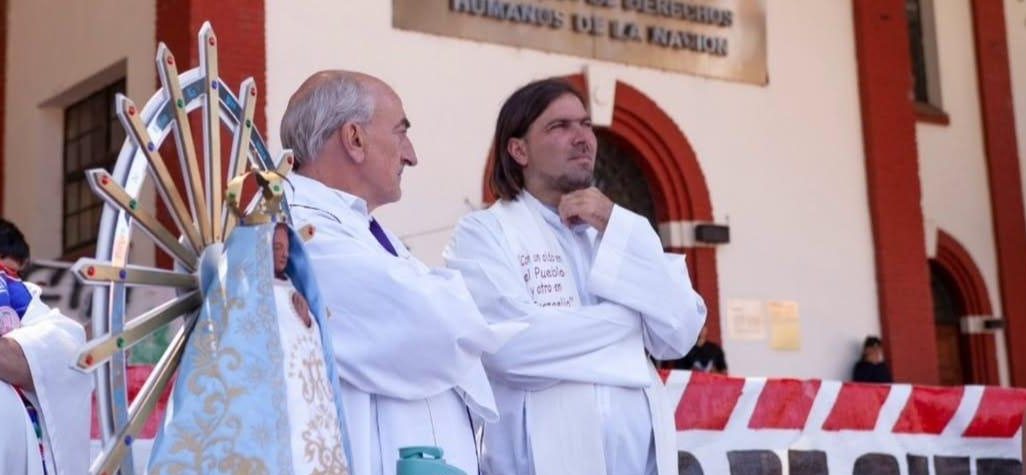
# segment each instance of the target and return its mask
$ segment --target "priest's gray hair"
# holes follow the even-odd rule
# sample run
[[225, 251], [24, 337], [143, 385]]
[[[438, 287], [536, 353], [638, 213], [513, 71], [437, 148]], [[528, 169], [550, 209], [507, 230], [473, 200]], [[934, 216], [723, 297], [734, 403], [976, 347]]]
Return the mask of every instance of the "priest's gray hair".
[[290, 100], [281, 122], [280, 133], [283, 148], [292, 149], [297, 162], [297, 168], [317, 158], [325, 142], [346, 123], [366, 124], [372, 117], [375, 107], [373, 93], [355, 75], [340, 71], [330, 71], [319, 73], [311, 77]]

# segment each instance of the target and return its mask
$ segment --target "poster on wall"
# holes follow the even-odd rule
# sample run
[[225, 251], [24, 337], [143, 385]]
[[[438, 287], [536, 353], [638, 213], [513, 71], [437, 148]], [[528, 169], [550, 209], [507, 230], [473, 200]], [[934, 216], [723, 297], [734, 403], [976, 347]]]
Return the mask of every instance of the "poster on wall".
[[766, 303], [770, 321], [770, 345], [773, 350], [784, 351], [799, 351], [801, 346], [801, 333], [798, 303], [791, 301], [772, 300]]
[[762, 302], [758, 300], [735, 300], [727, 301], [726, 310], [727, 336], [729, 340], [742, 341], [755, 341], [766, 340], [766, 328]]

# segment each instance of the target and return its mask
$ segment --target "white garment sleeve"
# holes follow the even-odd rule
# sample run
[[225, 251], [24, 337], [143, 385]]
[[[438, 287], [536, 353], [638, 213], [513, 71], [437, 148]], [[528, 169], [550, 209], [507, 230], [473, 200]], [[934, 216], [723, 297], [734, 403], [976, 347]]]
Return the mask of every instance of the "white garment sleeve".
[[660, 239], [647, 220], [619, 206], [615, 206], [598, 246], [589, 277], [588, 290], [596, 295], [640, 312], [643, 318], [646, 348], [656, 359], [674, 359], [683, 357], [692, 348], [705, 321], [707, 310], [703, 300], [692, 287], [683, 255], [663, 252]]
[[459, 273], [446, 269], [428, 269], [414, 259], [396, 258], [355, 237], [342, 225], [332, 221], [317, 221], [317, 236], [305, 244], [324, 301], [332, 314], [325, 326], [332, 336], [335, 356], [340, 378], [361, 391], [405, 400], [424, 399], [451, 389], [467, 380], [480, 365], [480, 353], [494, 350], [502, 343], [481, 316], [466, 289]]
[[4, 335], [17, 341], [26, 356], [34, 385], [34, 392], [26, 391], [26, 395], [37, 404], [55, 464], [57, 473], [86, 473], [89, 460], [90, 396], [93, 384], [91, 376], [71, 368], [77, 352], [85, 343], [85, 331], [79, 323], [63, 315], [56, 309], [51, 309], [39, 300], [39, 288], [26, 283], [33, 297], [22, 319], [22, 326]]
[[462, 218], [444, 254], [448, 266], [462, 273], [472, 296], [486, 319], [492, 323], [516, 321], [528, 324], [527, 328], [515, 336], [495, 353], [482, 358], [491, 376], [500, 378], [506, 384], [519, 389], [541, 389], [563, 381], [642, 387], [648, 384], [646, 364], [641, 346], [641, 319], [639, 313], [613, 301], [573, 308], [541, 307], [533, 302], [518, 270], [509, 256], [499, 223], [491, 214], [475, 213]]

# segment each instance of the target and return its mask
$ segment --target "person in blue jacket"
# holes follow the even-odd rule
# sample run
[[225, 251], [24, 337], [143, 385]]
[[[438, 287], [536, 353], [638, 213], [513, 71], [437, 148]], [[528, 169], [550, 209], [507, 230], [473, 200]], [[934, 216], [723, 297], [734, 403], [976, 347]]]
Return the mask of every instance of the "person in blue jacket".
[[85, 331], [81, 324], [62, 314], [59, 309], [49, 307], [40, 298], [41, 288], [20, 278], [29, 262], [29, 246], [24, 236], [12, 222], [0, 218], [0, 473], [8, 474], [23, 473], [44, 474], [87, 473], [89, 461], [89, 436], [91, 376], [71, 368], [74, 356], [85, 341]]
[[25, 314], [32, 297], [28, 289], [21, 280], [20, 273], [27, 265], [29, 258], [29, 248], [22, 234], [12, 222], [0, 218], [0, 335], [3, 335], [20, 326], [21, 319]]

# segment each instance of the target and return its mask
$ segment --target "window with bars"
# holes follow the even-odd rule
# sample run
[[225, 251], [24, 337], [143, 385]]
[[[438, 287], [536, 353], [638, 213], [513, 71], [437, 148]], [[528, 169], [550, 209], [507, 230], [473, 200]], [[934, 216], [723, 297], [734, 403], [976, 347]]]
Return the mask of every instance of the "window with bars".
[[65, 256], [86, 252], [95, 245], [103, 202], [90, 189], [84, 173], [88, 169], [101, 167], [112, 171], [119, 150], [125, 138], [125, 133], [114, 111], [115, 94], [125, 92], [125, 79], [120, 79], [70, 106], [65, 109], [64, 119], [62, 248]]

